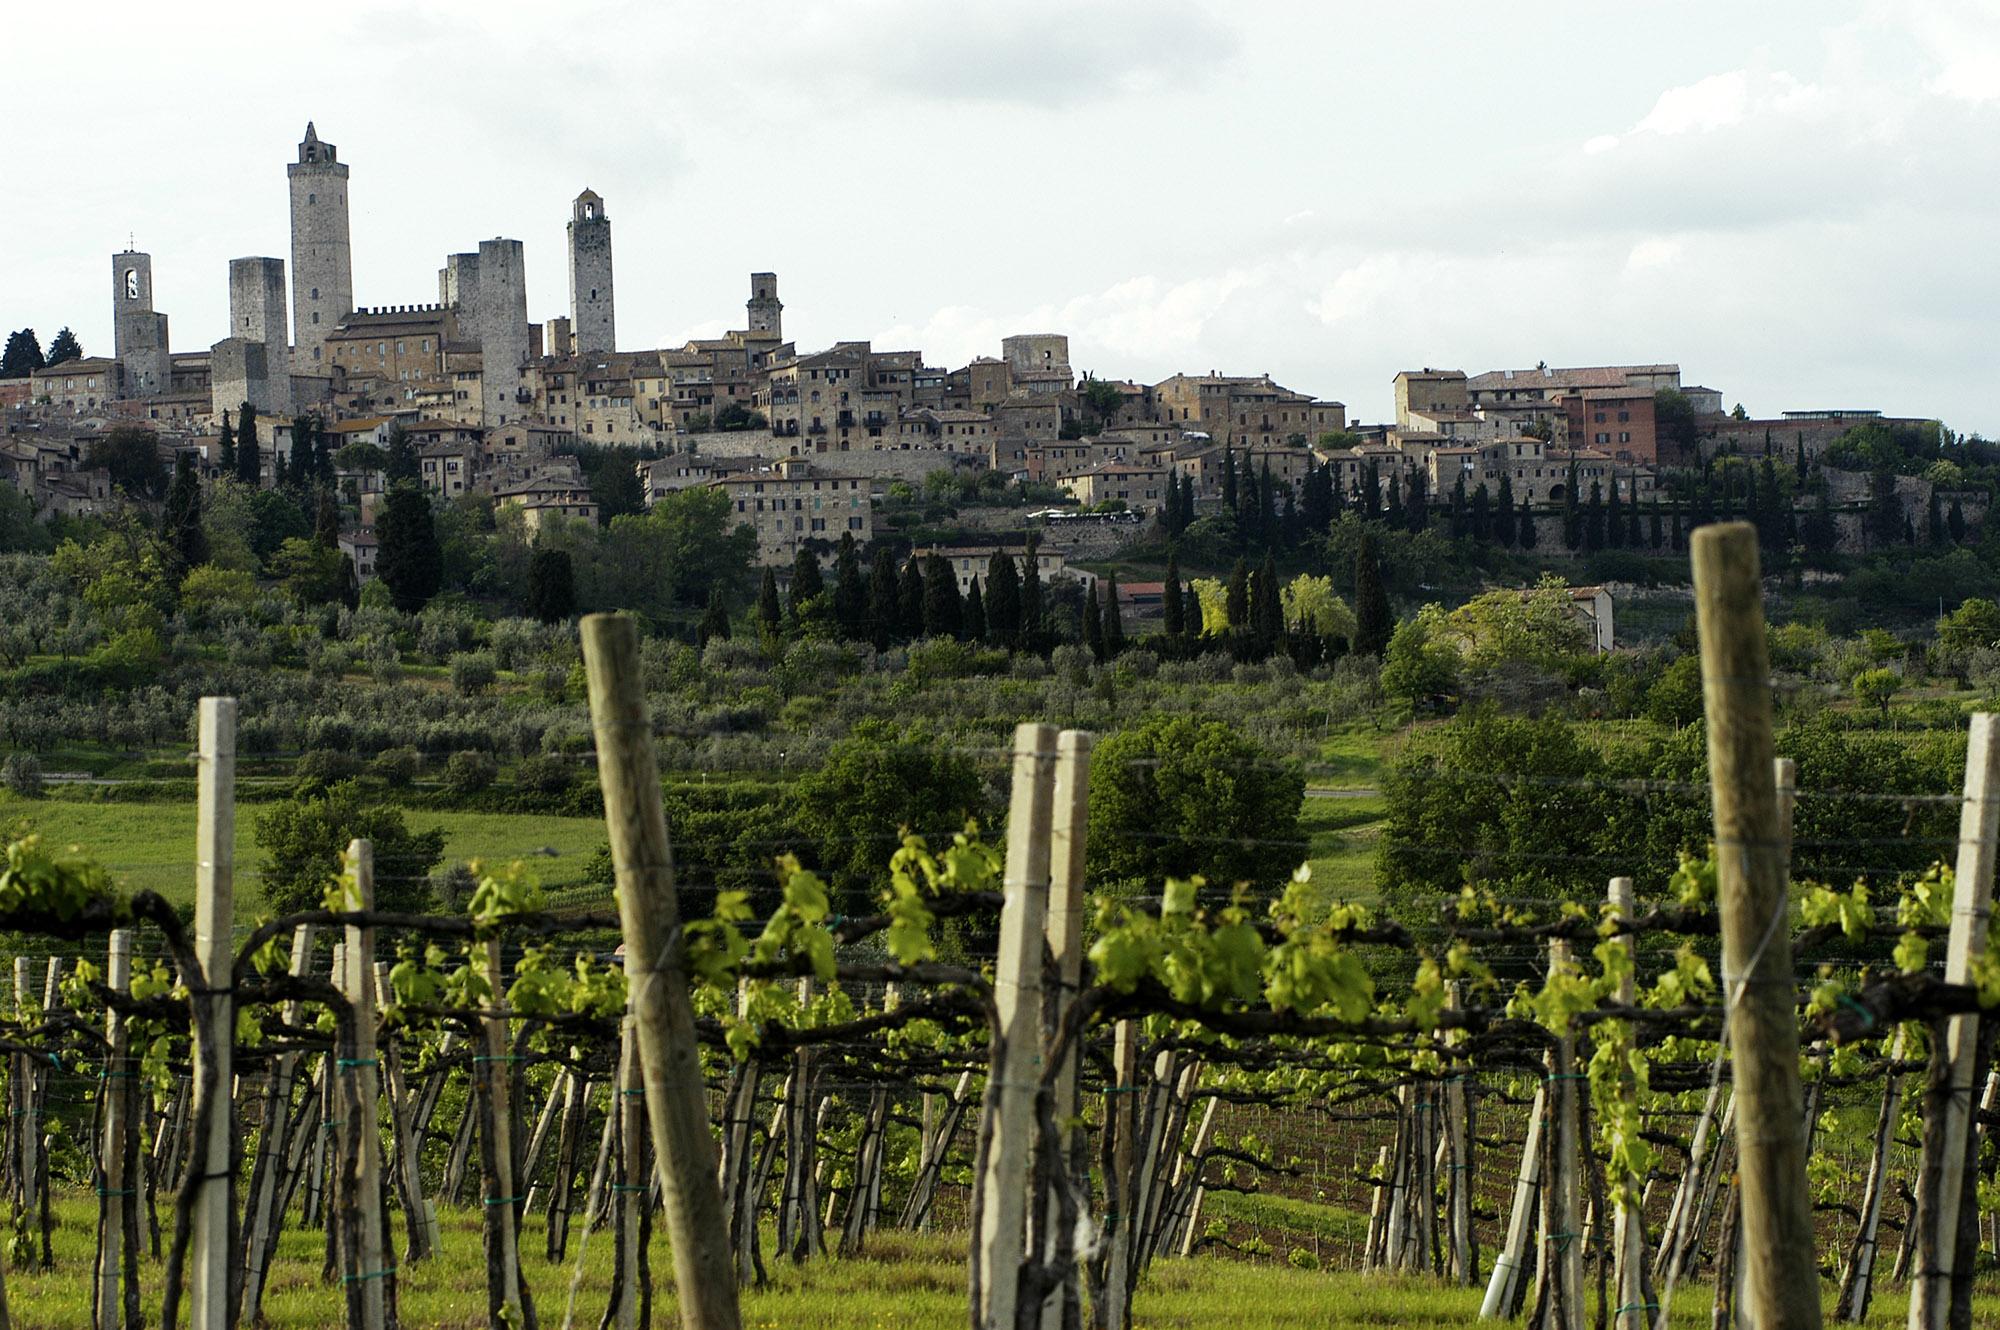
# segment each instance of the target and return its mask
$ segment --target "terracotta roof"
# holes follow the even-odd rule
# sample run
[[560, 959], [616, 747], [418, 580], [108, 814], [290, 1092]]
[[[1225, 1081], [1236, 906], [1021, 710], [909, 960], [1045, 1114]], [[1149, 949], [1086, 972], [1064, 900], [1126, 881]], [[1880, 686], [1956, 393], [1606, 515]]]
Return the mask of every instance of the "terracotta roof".
[[1663, 363], [1625, 366], [1592, 366], [1563, 368], [1545, 367], [1535, 369], [1490, 371], [1473, 376], [1467, 380], [1468, 391], [1482, 391], [1515, 388], [1561, 388], [1620, 387], [1626, 384], [1630, 375], [1636, 373], [1653, 374], [1678, 373], [1678, 364]]

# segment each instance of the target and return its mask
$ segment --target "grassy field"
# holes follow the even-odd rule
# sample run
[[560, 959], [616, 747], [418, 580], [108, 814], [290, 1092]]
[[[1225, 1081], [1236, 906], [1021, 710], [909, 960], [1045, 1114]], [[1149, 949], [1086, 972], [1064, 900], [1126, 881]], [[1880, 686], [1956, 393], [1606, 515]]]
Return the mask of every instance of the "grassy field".
[[1386, 752], [1401, 736], [1369, 727], [1353, 727], [1327, 736], [1308, 774], [1308, 793], [1300, 816], [1300, 830], [1310, 840], [1309, 857], [1315, 886], [1325, 899], [1370, 900], [1375, 896], [1374, 860], [1376, 839], [1387, 808], [1377, 792]]
[[[1226, 1325], [1232, 1330], [1354, 1330], [1391, 1325], [1416, 1330], [1467, 1325], [1475, 1318], [1481, 1291], [1443, 1286], [1434, 1281], [1299, 1268], [1286, 1261], [1199, 1258], [1158, 1262], [1136, 1295], [1134, 1330], [1197, 1330]], [[777, 1330], [957, 1330], [965, 1324], [964, 1237], [877, 1234], [861, 1259], [771, 1264], [771, 1285], [743, 1296], [744, 1326]], [[462, 1208], [442, 1213], [443, 1244], [439, 1258], [398, 1272], [400, 1323], [449, 1330], [485, 1326], [485, 1269], [477, 1216]], [[25, 1330], [82, 1330], [90, 1324], [89, 1266], [94, 1254], [95, 1203], [74, 1194], [59, 1201], [54, 1271], [9, 1269], [5, 1286], [15, 1325]], [[319, 1280], [324, 1239], [319, 1231], [286, 1231], [264, 1309], [273, 1329], [335, 1325], [341, 1318], [340, 1293]], [[539, 1217], [530, 1217], [522, 1236], [523, 1268], [541, 1325], [562, 1326], [578, 1264], [574, 1234], [568, 1260], [554, 1267], [543, 1258], [544, 1231]], [[606, 1231], [589, 1238], [575, 1290], [574, 1325], [593, 1326], [601, 1318], [608, 1289], [612, 1248]], [[656, 1291], [653, 1325], [672, 1325], [671, 1258], [657, 1225], [650, 1255]], [[1710, 1290], [1693, 1284], [1676, 1297], [1674, 1326], [1696, 1327], [1708, 1324]], [[1884, 1327], [1903, 1323], [1903, 1297], [1886, 1293], [1877, 1300], [1867, 1324]], [[140, 1271], [149, 1320], [156, 1320], [160, 1270], [148, 1260]], [[2000, 1302], [1988, 1296], [1977, 1309], [1977, 1324], [1992, 1324]]]
[[[193, 804], [88, 803], [59, 800], [19, 800], [0, 793], [0, 828], [23, 820], [50, 841], [76, 846], [111, 870], [127, 890], [150, 888], [175, 901], [192, 900], [195, 829]], [[497, 862], [524, 859], [543, 882], [573, 880], [584, 861], [606, 838], [600, 819], [471, 812], [407, 810], [405, 816], [414, 831], [443, 826], [447, 862], [476, 858]], [[240, 807], [235, 831], [238, 919], [252, 920], [263, 906], [257, 875], [263, 858], [253, 839], [260, 807]]]

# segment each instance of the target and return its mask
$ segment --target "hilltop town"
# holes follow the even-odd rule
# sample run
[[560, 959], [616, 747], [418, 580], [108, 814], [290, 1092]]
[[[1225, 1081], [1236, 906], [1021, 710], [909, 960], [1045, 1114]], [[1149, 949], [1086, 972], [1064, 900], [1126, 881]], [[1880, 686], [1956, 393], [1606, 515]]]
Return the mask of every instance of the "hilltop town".
[[[541, 322], [529, 318], [523, 242], [498, 237], [443, 259], [434, 300], [356, 306], [349, 219], [350, 164], [309, 123], [288, 171], [291, 258], [243, 257], [228, 264], [229, 334], [203, 350], [176, 349], [154, 297], [153, 255], [130, 249], [111, 255], [113, 353], [43, 358], [26, 329], [9, 342], [10, 377], [0, 378], [0, 471], [43, 515], [96, 516], [115, 503], [102, 440], [145, 430], [166, 469], [184, 457], [203, 483], [225, 474], [267, 488], [313, 473], [337, 498], [338, 545], [361, 583], [374, 575], [390, 445], [415, 451], [417, 481], [438, 501], [476, 494], [518, 512], [531, 537], [553, 519], [596, 521], [691, 487], [715, 488], [756, 535], [756, 563], [790, 570], [803, 551], [824, 559], [842, 537], [871, 542], [885, 494], [943, 473], [969, 493], [1026, 497], [978, 538], [996, 549], [1037, 527], [1048, 550], [1116, 548], [1108, 530], [1158, 515], [1177, 532], [1202, 513], [1238, 506], [1236, 476], [1266, 487], [1269, 506], [1387, 511], [1417, 530], [1428, 512], [1449, 513], [1453, 532], [1554, 550], [1606, 543], [1675, 548], [1705, 500], [1667, 484], [1731, 456], [1767, 461], [1789, 476], [1777, 494], [1767, 465], [1763, 501], [1785, 543], [1855, 550], [1977, 521], [1986, 496], [1945, 474], [1875, 478], [1827, 451], [1859, 428], [1880, 438], [1936, 436], [1936, 424], [1842, 405], [1754, 417], [1670, 363], [1466, 371], [1425, 367], [1395, 376], [1393, 420], [1358, 422], [1335, 397], [1242, 372], [1179, 373], [1154, 384], [1077, 372], [1062, 332], [1022, 332], [962, 367], [931, 366], [920, 348], [883, 349], [859, 339], [812, 350], [787, 339], [777, 272], [750, 272], [742, 328], [672, 347], [620, 347], [608, 201], [586, 188], [572, 201], [567, 244], [569, 311]], [[1722, 481], [1721, 511], [1759, 504], [1754, 473], [1741, 493]], [[608, 488], [600, 471], [606, 454], [631, 460]]]

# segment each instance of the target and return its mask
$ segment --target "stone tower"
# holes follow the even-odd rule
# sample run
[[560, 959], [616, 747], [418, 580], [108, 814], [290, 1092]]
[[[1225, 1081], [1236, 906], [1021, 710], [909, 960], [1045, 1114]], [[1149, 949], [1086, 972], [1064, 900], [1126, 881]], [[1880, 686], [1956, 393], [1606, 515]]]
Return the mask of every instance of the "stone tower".
[[232, 260], [229, 267], [230, 287], [230, 337], [263, 345], [268, 400], [258, 402], [259, 408], [285, 414], [292, 410], [286, 305], [285, 262], [275, 257], [249, 257]]
[[293, 340], [303, 373], [323, 373], [323, 343], [353, 307], [348, 198], [348, 166], [338, 161], [335, 145], [321, 141], [310, 121], [298, 149], [298, 161], [288, 165], [291, 207]]
[[113, 255], [114, 315], [114, 352], [122, 370], [121, 396], [130, 397], [149, 396], [169, 392], [171, 376], [167, 316], [153, 309], [153, 283], [150, 255], [130, 249]]
[[777, 274], [769, 272], [751, 273], [751, 296], [746, 305], [749, 331], [768, 333], [782, 341], [782, 304], [777, 295]]
[[[610, 224], [600, 197], [587, 188], [573, 202], [573, 217], [568, 226], [571, 323], [575, 354], [582, 356], [615, 351], [615, 325], [613, 291], [613, 269]], [[563, 355], [566, 348], [551, 348], [552, 354]]]

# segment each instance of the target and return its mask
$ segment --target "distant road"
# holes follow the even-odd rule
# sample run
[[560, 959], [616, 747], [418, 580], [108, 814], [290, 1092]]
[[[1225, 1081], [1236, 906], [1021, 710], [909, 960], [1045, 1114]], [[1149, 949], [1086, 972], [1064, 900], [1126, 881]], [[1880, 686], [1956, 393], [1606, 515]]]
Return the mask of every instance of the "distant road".
[[1379, 789], [1361, 787], [1351, 788], [1329, 788], [1309, 787], [1304, 791], [1307, 797], [1327, 799], [1365, 799], [1378, 797], [1380, 793]]

